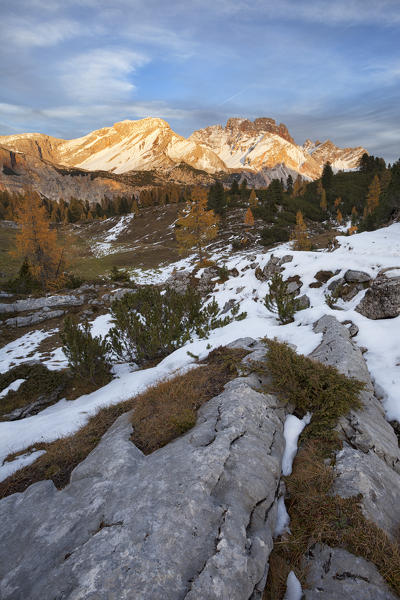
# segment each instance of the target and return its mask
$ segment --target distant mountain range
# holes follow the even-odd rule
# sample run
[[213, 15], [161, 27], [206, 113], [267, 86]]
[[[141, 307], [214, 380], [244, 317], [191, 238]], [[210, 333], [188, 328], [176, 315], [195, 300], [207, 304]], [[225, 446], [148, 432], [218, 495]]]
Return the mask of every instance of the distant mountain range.
[[127, 120], [92, 132], [81, 138], [65, 140], [37, 133], [30, 133], [0, 137], [0, 188], [15, 191], [30, 185], [49, 197], [68, 197], [81, 194], [89, 201], [103, 195], [124, 194], [133, 187], [165, 182], [188, 183], [210, 183], [216, 178], [228, 181], [232, 175], [239, 179], [246, 177], [251, 185], [267, 185], [274, 176], [286, 179], [289, 173], [295, 178], [298, 174], [307, 179], [319, 178], [325, 161], [330, 161], [334, 170], [347, 170], [356, 168], [365, 149], [361, 147], [353, 148], [339, 148], [329, 140], [323, 142], [307, 140], [303, 146], [297, 145], [284, 124], [278, 124], [271, 118], [257, 118], [254, 122], [244, 119], [230, 118], [225, 127], [215, 125], [196, 131], [187, 139], [174, 132], [166, 121], [158, 118], [146, 118], [134, 121]]

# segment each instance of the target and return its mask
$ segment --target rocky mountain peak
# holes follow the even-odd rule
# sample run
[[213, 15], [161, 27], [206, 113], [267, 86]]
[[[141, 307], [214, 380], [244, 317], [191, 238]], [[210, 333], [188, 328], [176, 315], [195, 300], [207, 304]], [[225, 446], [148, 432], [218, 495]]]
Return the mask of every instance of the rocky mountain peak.
[[251, 135], [258, 135], [268, 133], [273, 133], [294, 144], [294, 139], [291, 137], [287, 128], [283, 123], [277, 124], [275, 120], [271, 118], [261, 117], [255, 119], [253, 122], [247, 119], [237, 118], [232, 118], [228, 119], [225, 130], [233, 135], [240, 133], [243, 133]]

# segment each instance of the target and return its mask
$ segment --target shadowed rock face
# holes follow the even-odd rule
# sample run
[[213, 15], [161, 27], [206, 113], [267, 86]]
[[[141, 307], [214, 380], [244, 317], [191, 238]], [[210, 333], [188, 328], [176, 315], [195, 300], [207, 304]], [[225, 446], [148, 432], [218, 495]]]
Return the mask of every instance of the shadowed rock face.
[[[130, 441], [131, 426], [129, 413], [120, 417], [91, 454], [74, 471], [69, 485], [59, 492], [49, 480], [34, 484], [23, 493], [10, 496], [0, 501], [0, 596], [2, 600], [87, 599], [199, 600], [229, 598], [241, 600], [261, 597], [267, 573], [268, 556], [272, 548], [283, 448], [283, 422], [286, 415], [274, 396], [262, 394], [252, 388], [257, 379], [242, 377], [229, 382], [224, 392], [202, 407], [195, 427], [184, 436], [146, 457]], [[254, 358], [259, 359], [266, 349], [253, 344]], [[248, 346], [252, 339], [241, 343]]]

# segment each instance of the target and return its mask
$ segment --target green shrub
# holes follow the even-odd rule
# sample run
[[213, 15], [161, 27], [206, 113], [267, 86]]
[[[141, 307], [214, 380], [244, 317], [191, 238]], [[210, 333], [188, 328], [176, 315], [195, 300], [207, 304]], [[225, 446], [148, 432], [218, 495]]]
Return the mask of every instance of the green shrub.
[[57, 401], [61, 396], [67, 385], [70, 377], [65, 371], [52, 371], [42, 364], [21, 364], [0, 375], [0, 391], [8, 387], [10, 384], [19, 379], [26, 379], [16, 391], [10, 390], [6, 396], [1, 399], [0, 404], [0, 417], [34, 402], [44, 396], [48, 398], [50, 403]]
[[226, 282], [229, 278], [230, 273], [228, 268], [224, 265], [221, 267], [217, 267], [217, 271], [220, 282], [222, 283]]
[[109, 335], [113, 351], [120, 359], [141, 364], [147, 361], [159, 359], [169, 354], [189, 341], [194, 334], [204, 338], [208, 336], [210, 330], [224, 326], [233, 320], [229, 317], [218, 318], [219, 308], [215, 298], [203, 308], [201, 296], [192, 288], [188, 288], [182, 295], [170, 288], [163, 292], [153, 286], [144, 286], [114, 302], [112, 306], [112, 315], [115, 325], [111, 330]]
[[284, 242], [289, 240], [289, 231], [284, 227], [275, 225], [269, 228], [264, 228], [261, 232], [261, 243], [266, 246], [269, 246], [280, 242]]
[[265, 296], [265, 304], [267, 309], [274, 313], [278, 314], [279, 320], [281, 324], [288, 324], [294, 320], [294, 314], [298, 308], [298, 302], [288, 291], [288, 283], [284, 281], [280, 273], [276, 273], [272, 277], [270, 281], [269, 293]]
[[87, 379], [92, 383], [96, 385], [104, 385], [111, 380], [111, 366], [106, 357], [107, 353], [110, 349], [109, 343], [100, 336], [93, 337], [90, 332], [90, 324], [86, 321], [81, 325], [75, 324], [71, 317], [67, 317], [64, 322], [64, 327], [61, 333], [61, 337], [63, 344], [63, 350], [68, 360], [69, 365], [73, 375], [80, 379]]
[[18, 273], [17, 277], [8, 281], [6, 285], [7, 291], [18, 294], [28, 294], [36, 291], [41, 289], [41, 283], [32, 273], [29, 262], [26, 257], [22, 264]]
[[119, 269], [114, 265], [110, 271], [110, 277], [112, 281], [117, 282], [121, 282], [130, 283], [130, 279], [129, 274], [124, 271]]

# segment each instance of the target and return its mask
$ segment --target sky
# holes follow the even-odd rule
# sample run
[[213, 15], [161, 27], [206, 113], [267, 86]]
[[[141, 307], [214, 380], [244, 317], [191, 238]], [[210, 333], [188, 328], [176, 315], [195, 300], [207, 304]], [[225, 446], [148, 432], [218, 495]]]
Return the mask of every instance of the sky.
[[224, 124], [229, 117], [270, 117], [286, 124], [297, 143], [303, 144], [306, 138], [323, 140], [328, 138], [340, 146], [361, 146], [391, 162], [400, 158], [400, 0], [156, 0], [0, 0], [0, 33], [2, 44], [0, 67], [0, 135], [28, 132], [38, 132], [69, 139], [124, 119], [137, 119], [150, 116], [164, 118], [178, 134], [187, 136], [195, 130], [213, 124]]

